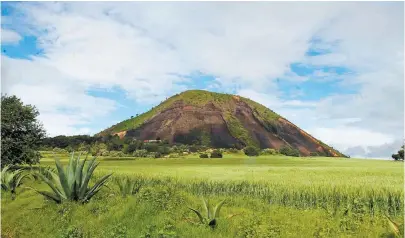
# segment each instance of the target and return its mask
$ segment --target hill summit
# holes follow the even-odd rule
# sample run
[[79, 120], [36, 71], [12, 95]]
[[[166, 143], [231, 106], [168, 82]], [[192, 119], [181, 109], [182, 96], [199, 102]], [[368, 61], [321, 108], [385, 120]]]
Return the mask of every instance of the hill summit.
[[247, 98], [235, 95], [217, 93], [201, 90], [190, 90], [175, 95], [148, 111], [138, 116], [123, 121], [97, 134], [98, 136], [115, 135], [143, 140], [154, 140], [158, 138], [172, 143], [197, 144], [220, 148], [234, 147], [239, 148], [250, 145], [262, 148], [270, 148], [279, 149], [284, 146], [288, 146], [298, 149], [303, 157], [315, 154], [324, 156], [339, 157], [344, 155], [313, 137], [276, 113], [262, 105]]

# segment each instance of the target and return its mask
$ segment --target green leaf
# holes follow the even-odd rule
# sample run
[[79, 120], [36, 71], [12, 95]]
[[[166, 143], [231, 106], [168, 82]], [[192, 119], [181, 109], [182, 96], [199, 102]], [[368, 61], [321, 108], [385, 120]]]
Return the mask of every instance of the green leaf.
[[59, 159], [56, 159], [55, 161], [58, 172], [59, 181], [63, 190], [65, 195], [68, 196], [71, 194], [70, 188], [69, 186], [67, 177], [64, 171]]
[[204, 219], [200, 213], [200, 212], [192, 208], [188, 207], [188, 208], [194, 212], [198, 217], [201, 223], [204, 224]]
[[108, 179], [112, 174], [108, 174], [103, 177], [97, 182], [96, 183], [92, 188], [87, 191], [85, 196], [82, 200], [82, 202], [86, 202], [87, 201], [96, 194], [107, 181]]
[[208, 220], [209, 219], [211, 219], [210, 213], [209, 202], [210, 201], [208, 201], [204, 198], [202, 198], [204, 206], [205, 211], [206, 210]]
[[390, 217], [386, 216], [387, 217], [390, 229], [394, 232], [396, 236], [400, 236], [400, 232], [399, 227], [400, 227], [398, 223], [394, 222]]
[[222, 202], [221, 200], [221, 202], [217, 204], [214, 210], [214, 217], [213, 217], [214, 219], [218, 217], [219, 215], [220, 210], [223, 205], [225, 201], [224, 199]]

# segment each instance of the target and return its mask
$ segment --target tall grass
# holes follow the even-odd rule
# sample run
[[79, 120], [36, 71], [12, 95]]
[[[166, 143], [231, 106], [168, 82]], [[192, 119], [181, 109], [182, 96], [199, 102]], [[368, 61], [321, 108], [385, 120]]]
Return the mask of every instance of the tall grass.
[[184, 190], [193, 194], [206, 196], [206, 195], [229, 196], [240, 195], [258, 198], [264, 200], [269, 204], [287, 206], [301, 209], [316, 208], [320, 208], [333, 211], [346, 210], [356, 213], [383, 214], [387, 213], [395, 216], [404, 212], [404, 198], [402, 190], [395, 190], [381, 187], [364, 190], [360, 187], [347, 186], [322, 186], [318, 185], [296, 186], [287, 182], [285, 183], [271, 183], [247, 181], [229, 181], [183, 180], [170, 177], [157, 177], [157, 178], [133, 175], [132, 179], [136, 180], [139, 185], [146, 186], [166, 186], [175, 189]]

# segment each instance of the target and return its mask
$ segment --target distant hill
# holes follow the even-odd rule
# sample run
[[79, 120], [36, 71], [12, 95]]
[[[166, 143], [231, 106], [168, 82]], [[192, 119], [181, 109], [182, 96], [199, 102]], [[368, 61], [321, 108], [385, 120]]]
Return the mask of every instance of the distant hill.
[[290, 146], [298, 149], [302, 155], [307, 156], [313, 153], [325, 156], [340, 157], [344, 155], [313, 137], [273, 111], [260, 104], [249, 99], [235, 95], [217, 93], [200, 90], [189, 90], [171, 97], [149, 111], [138, 116], [121, 122], [97, 134], [97, 136], [116, 135], [123, 137], [131, 137], [143, 140], [152, 140], [158, 138], [167, 140], [171, 143], [177, 142], [187, 144], [201, 144], [219, 148], [238, 147], [252, 145], [262, 148], [270, 148], [279, 149], [284, 146]]

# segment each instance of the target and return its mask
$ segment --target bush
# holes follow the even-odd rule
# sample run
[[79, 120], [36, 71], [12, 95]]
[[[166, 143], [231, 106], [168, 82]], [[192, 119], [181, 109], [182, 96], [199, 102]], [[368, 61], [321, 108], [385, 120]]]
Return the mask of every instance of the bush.
[[278, 154], [278, 151], [274, 149], [267, 148], [261, 151], [262, 156], [263, 155], [274, 155]]
[[235, 148], [230, 148], [229, 150], [228, 148], [228, 153], [232, 153], [235, 154], [239, 153], [239, 150]]
[[219, 150], [214, 150], [211, 154], [211, 156], [209, 157], [214, 158], [222, 158], [223, 156], [222, 157], [222, 152]]
[[68, 151], [66, 149], [62, 149], [57, 147], [54, 147], [52, 151], [58, 154], [68, 154]]
[[126, 155], [121, 151], [110, 151], [109, 154], [109, 156], [114, 157], [123, 157]]
[[159, 153], [163, 155], [166, 155], [170, 153], [170, 147], [166, 146], [160, 146], [158, 150], [158, 154]]
[[177, 153], [171, 153], [173, 154], [169, 154], [169, 158], [178, 158], [181, 156]]
[[299, 150], [296, 149], [289, 146], [285, 146], [281, 147], [279, 151], [280, 151], [280, 153], [284, 155], [289, 156], [299, 157], [300, 155]]
[[205, 154], [200, 154], [200, 156], [198, 157], [203, 158], [209, 158], [208, 154], [207, 154], [203, 153]]
[[134, 157], [146, 157], [148, 156], [148, 152], [146, 150], [142, 149], [140, 150], [136, 150], [133, 154]]
[[313, 157], [321, 156], [316, 152], [310, 152], [310, 156]]
[[158, 152], [159, 148], [160, 147], [156, 144], [154, 143], [146, 143], [148, 144], [144, 144], [144, 149], [145, 149], [149, 152]]
[[109, 151], [105, 149], [101, 149], [99, 152], [99, 155], [104, 156], [109, 156], [110, 154], [110, 152]]
[[147, 157], [156, 158], [161, 158], [161, 153], [157, 152], [153, 152], [148, 154], [150, 155]]
[[244, 153], [248, 156], [258, 156], [259, 154], [259, 149], [253, 146], [249, 146], [244, 149]]

